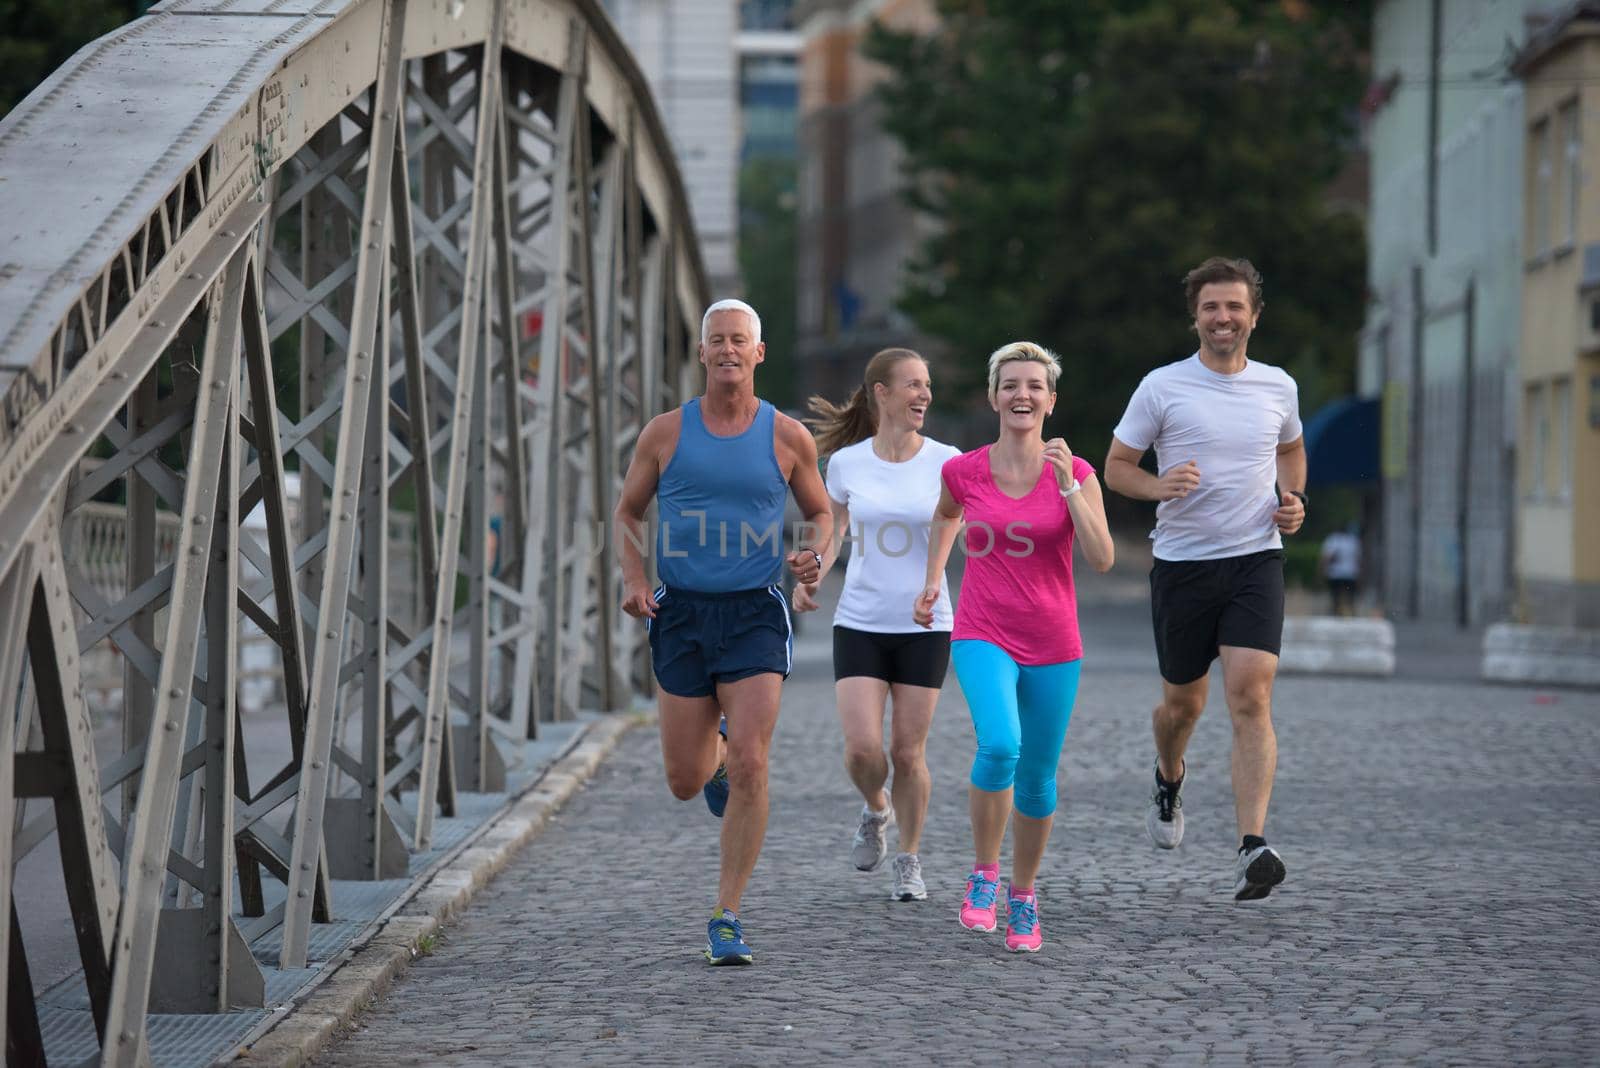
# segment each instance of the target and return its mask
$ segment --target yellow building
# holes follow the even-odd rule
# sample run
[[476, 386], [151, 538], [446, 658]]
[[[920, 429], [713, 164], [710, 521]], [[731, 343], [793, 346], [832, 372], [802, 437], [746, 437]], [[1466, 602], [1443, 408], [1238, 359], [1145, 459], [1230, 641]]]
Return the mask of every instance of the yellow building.
[[1515, 564], [1522, 615], [1526, 622], [1600, 627], [1600, 0], [1570, 4], [1533, 33], [1513, 66], [1525, 86], [1524, 275], [1520, 376], [1519, 461]]

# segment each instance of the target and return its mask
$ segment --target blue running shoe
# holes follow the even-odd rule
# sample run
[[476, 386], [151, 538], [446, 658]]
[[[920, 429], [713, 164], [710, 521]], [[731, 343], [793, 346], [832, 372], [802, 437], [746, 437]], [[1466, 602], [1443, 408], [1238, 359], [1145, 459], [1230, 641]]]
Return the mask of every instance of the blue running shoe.
[[[718, 818], [723, 818], [730, 792], [730, 788], [725, 763], [720, 763], [712, 777], [703, 787], [703, 794], [708, 808], [712, 815]], [[719, 721], [719, 733], [725, 741], [727, 736], [727, 726], [725, 716]]]
[[718, 909], [708, 924], [705, 956], [710, 965], [744, 965], [753, 963], [753, 951], [745, 941], [740, 923], [735, 914], [725, 909]]

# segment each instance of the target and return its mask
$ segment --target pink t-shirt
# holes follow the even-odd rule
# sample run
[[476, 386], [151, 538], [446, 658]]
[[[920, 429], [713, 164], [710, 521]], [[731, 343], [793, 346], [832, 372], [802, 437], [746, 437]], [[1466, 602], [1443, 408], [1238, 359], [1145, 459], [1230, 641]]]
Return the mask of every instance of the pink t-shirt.
[[[945, 485], [964, 511], [966, 560], [951, 640], [975, 639], [995, 643], [1020, 665], [1045, 665], [1077, 660], [1082, 656], [1072, 566], [1074, 530], [1066, 498], [1061, 498], [1052, 466], [1046, 462], [1032, 491], [1020, 499], [1009, 497], [996, 486], [989, 466], [990, 445], [948, 460], [941, 469]], [[1074, 455], [1073, 476], [1082, 482], [1095, 472], [1093, 465]]]

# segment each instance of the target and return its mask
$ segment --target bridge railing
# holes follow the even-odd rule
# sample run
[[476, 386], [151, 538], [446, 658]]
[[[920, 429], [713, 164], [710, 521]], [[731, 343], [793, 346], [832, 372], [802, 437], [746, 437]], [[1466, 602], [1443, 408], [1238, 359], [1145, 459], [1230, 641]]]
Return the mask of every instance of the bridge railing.
[[[691, 390], [704, 276], [679, 174], [643, 78], [595, 0], [174, 0], [84, 49], [0, 124], [0, 754], [0, 934], [0, 1004], [11, 1049], [44, 1054], [11, 873], [29, 849], [56, 842], [103, 1064], [147, 1063], [147, 1012], [211, 1012], [262, 1001], [261, 972], [246, 946], [277, 929], [283, 968], [304, 967], [314, 925], [330, 918], [330, 877], [380, 879], [402, 871], [464, 791], [496, 791], [504, 780], [499, 750], [583, 709], [620, 709], [649, 684], [638, 633], [619, 618], [607, 521], [638, 427]], [[266, 660], [292, 753], [273, 774], [250, 782], [239, 695]], [[118, 664], [119, 756], [97, 759], [88, 665]]]

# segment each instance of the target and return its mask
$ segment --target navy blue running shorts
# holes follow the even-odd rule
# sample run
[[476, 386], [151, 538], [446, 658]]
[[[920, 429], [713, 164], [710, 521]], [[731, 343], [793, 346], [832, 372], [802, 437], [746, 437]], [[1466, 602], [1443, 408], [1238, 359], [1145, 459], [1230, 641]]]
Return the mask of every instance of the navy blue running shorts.
[[730, 683], [765, 672], [787, 677], [792, 667], [793, 637], [788, 604], [777, 586], [720, 593], [708, 593], [662, 588], [656, 592], [657, 610], [648, 627], [654, 674], [661, 689], [672, 695], [686, 697], [712, 696], [718, 684]]

